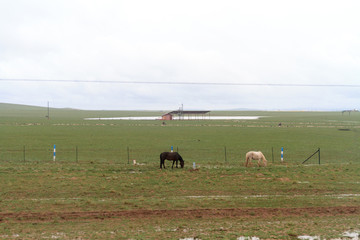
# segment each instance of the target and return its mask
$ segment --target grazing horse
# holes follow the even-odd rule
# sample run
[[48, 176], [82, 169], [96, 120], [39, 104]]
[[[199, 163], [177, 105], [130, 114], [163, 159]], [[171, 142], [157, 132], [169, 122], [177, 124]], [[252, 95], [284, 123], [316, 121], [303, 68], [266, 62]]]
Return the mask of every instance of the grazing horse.
[[259, 152], [253, 151], [251, 151], [246, 153], [246, 160], [245, 164], [246, 168], [249, 164], [250, 163], [251, 165], [251, 160], [258, 160], [258, 165], [260, 168], [261, 164], [260, 163], [262, 159], [262, 161], [264, 166], [267, 166], [267, 161], [265, 157], [262, 152], [258, 151]]
[[160, 167], [161, 169], [163, 165], [165, 169], [165, 160], [171, 160], [173, 161], [172, 168], [173, 168], [175, 161], [176, 163], [176, 168], [178, 168], [178, 161], [180, 161], [181, 168], [185, 167], [184, 166], [184, 161], [182, 157], [181, 157], [179, 153], [175, 152], [164, 152], [160, 154]]

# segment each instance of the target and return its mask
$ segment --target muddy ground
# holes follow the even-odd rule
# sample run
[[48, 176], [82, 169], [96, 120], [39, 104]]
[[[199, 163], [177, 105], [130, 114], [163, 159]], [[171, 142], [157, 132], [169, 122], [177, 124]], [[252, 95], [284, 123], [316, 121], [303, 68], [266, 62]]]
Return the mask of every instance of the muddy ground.
[[309, 217], [316, 216], [329, 216], [360, 215], [360, 206], [338, 206], [336, 207], [318, 207], [296, 208], [243, 208], [221, 209], [200, 209], [178, 210], [136, 210], [114, 211], [100, 211], [78, 212], [24, 212], [0, 213], [0, 222], [41, 222], [62, 221], [91, 220], [96, 221], [111, 218], [139, 218], [143, 219], [160, 218], [167, 218], [171, 219], [176, 218], [188, 219], [199, 218], [207, 219], [214, 218], [240, 218], [244, 217], [249, 218], [256, 217], [267, 218], [296, 216], [305, 216]]

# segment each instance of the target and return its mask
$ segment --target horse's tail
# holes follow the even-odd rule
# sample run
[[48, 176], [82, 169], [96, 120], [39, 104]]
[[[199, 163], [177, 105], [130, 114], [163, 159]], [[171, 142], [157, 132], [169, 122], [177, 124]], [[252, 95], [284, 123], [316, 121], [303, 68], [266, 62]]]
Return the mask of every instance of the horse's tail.
[[245, 162], [245, 166], [247, 167], [249, 163], [251, 156], [251, 152], [247, 152], [245, 158], [246, 158]]
[[165, 169], [165, 163], [164, 165], [165, 160], [164, 157], [164, 153], [161, 153], [160, 156], [160, 167], [161, 169], [163, 165], [164, 167]]

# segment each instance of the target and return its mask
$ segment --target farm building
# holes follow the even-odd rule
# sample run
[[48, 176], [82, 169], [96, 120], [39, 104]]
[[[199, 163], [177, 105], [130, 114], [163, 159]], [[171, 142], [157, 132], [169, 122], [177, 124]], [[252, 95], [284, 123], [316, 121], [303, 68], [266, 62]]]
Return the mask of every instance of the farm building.
[[178, 111], [173, 111], [162, 115], [162, 120], [175, 120], [173, 119], [182, 120], [198, 120], [205, 119], [209, 118], [210, 114], [210, 111], [190, 111], [176, 110]]
[[169, 113], [162, 115], [162, 120], [173, 120], [173, 116]]

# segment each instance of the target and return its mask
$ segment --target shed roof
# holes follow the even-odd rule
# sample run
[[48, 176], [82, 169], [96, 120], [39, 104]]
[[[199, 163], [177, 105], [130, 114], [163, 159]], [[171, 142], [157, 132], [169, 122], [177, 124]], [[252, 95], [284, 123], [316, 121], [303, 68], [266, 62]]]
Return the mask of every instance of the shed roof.
[[173, 115], [178, 114], [205, 114], [211, 112], [209, 111], [182, 111], [176, 110], [178, 111], [174, 111], [167, 113], [172, 115], [175, 114]]

